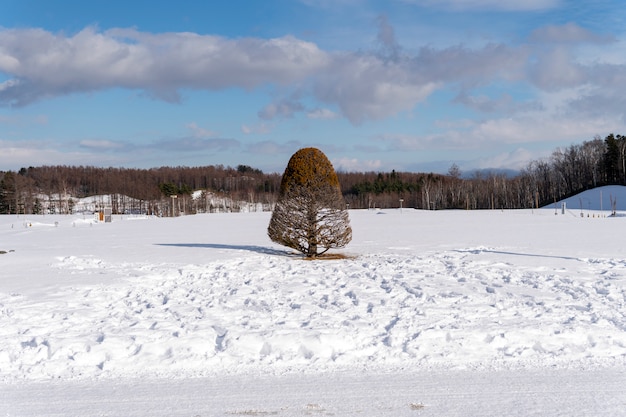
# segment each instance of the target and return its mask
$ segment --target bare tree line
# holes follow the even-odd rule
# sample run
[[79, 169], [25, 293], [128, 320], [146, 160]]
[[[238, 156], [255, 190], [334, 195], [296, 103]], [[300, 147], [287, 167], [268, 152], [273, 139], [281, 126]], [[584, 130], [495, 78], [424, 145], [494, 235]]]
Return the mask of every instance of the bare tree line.
[[515, 176], [496, 171], [477, 171], [468, 176], [464, 177], [456, 165], [451, 166], [447, 175], [420, 173], [362, 173], [338, 174], [347, 203], [353, 208], [374, 207], [411, 207], [423, 209], [509, 209], [541, 207], [591, 188], [603, 185], [626, 185], [626, 136], [610, 134], [604, 140], [598, 136], [591, 140], [555, 150], [549, 158], [531, 162]]
[[[72, 199], [93, 196], [109, 196], [106, 200], [115, 213], [136, 212], [140, 211], [148, 214], [167, 215], [180, 212], [193, 213], [200, 211], [210, 211], [214, 200], [207, 198], [209, 192], [229, 200], [271, 204], [274, 200], [280, 184], [280, 174], [266, 174], [247, 166], [241, 165], [236, 168], [218, 166], [199, 167], [164, 167], [149, 169], [101, 168], [90, 166], [49, 166], [22, 168], [17, 172], [0, 172], [0, 214], [13, 213], [42, 213], [41, 206], [50, 207], [50, 212], [65, 214], [72, 213]], [[203, 194], [194, 199], [190, 196], [194, 190], [204, 190]], [[227, 209], [237, 209], [237, 203], [224, 203]], [[172, 196], [176, 196], [176, 201], [172, 202]], [[176, 207], [172, 210], [173, 203]]]
[[[278, 196], [281, 174], [264, 172], [246, 165], [240, 165], [235, 168], [218, 165], [198, 167], [164, 167], [148, 169], [106, 168], [87, 166], [47, 166], [23, 168], [18, 171], [0, 171], [0, 214], [42, 213], [43, 207], [54, 213], [72, 213], [75, 198], [107, 194], [114, 213], [138, 212], [161, 215], [184, 213], [208, 212], [217, 209], [215, 197], [219, 198], [221, 210], [238, 211], [243, 203], [272, 210]], [[531, 162], [515, 176], [496, 171], [462, 174], [456, 165], [451, 166], [447, 174], [396, 172], [337, 172], [347, 208], [392, 208], [401, 206], [422, 209], [506, 209], [540, 207], [600, 185], [617, 184], [626, 185], [626, 136], [612, 134], [603, 139], [597, 136], [591, 140], [562, 149], [556, 149], [549, 158]], [[201, 190], [202, 194], [192, 199], [192, 191]]]

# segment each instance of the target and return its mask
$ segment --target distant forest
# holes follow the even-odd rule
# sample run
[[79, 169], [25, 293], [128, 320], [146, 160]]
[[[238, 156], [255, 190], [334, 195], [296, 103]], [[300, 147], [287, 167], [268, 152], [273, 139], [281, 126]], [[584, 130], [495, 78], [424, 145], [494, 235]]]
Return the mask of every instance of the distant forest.
[[[396, 172], [337, 172], [348, 208], [394, 208], [401, 207], [423, 209], [509, 209], [541, 207], [585, 190], [603, 185], [626, 185], [626, 136], [612, 134], [603, 139], [597, 136], [592, 140], [554, 151], [549, 158], [532, 162], [515, 176], [497, 172], [475, 172], [468, 176], [463, 174], [456, 165], [452, 165], [447, 174]], [[243, 203], [271, 211], [276, 200], [281, 179], [281, 174], [263, 172], [247, 165], [228, 167], [219, 165], [198, 167], [165, 167], [148, 169], [106, 168], [87, 166], [48, 166], [23, 168], [18, 171], [0, 171], [0, 214], [73, 213], [74, 198], [110, 194], [113, 213], [142, 213], [165, 215], [175, 212], [170, 205], [175, 201], [179, 212], [190, 213], [217, 211], [212, 202], [216, 197], [232, 202], [228, 206], [229, 211], [239, 211]], [[200, 198], [191, 198], [192, 192], [202, 190]]]

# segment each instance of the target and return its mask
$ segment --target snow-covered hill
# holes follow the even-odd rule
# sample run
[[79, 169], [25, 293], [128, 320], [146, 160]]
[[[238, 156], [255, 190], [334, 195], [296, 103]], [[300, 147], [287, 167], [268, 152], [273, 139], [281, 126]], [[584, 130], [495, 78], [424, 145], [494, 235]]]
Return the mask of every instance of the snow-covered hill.
[[[573, 212], [582, 213], [585, 215], [590, 211], [601, 211], [610, 216], [613, 207], [612, 202], [615, 202], [615, 207], [618, 212], [626, 212], [626, 186], [613, 185], [600, 187], [585, 191], [576, 195], [560, 201], [555, 205], [559, 211], [565, 202], [566, 208]], [[554, 204], [544, 207], [547, 208], [555, 208]]]

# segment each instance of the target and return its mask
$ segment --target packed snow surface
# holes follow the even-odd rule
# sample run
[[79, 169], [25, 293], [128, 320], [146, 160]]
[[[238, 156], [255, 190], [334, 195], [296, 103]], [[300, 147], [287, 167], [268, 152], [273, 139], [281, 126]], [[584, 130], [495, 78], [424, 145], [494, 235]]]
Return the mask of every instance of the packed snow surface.
[[351, 245], [340, 252], [346, 259], [309, 261], [269, 240], [266, 234], [270, 213], [212, 214], [173, 218], [115, 217], [112, 223], [98, 223], [88, 216], [0, 216], [0, 407], [0, 415], [232, 415], [469, 415], [560, 415], [626, 415], [626, 261], [624, 239], [626, 216], [609, 217], [609, 211], [564, 212], [551, 209], [508, 211], [421, 211], [400, 209], [349, 211], [354, 235]]

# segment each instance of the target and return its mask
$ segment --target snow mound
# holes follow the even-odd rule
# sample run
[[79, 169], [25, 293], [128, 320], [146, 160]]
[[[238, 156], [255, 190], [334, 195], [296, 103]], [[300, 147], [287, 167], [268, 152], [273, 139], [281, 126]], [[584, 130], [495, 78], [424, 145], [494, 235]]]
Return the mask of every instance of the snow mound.
[[[604, 186], [585, 191], [569, 198], [556, 202], [559, 209], [564, 202], [567, 208], [572, 211], [604, 211], [610, 213], [612, 207], [611, 203], [612, 199], [616, 201], [616, 209], [619, 211], [626, 211], [626, 186], [614, 185], [610, 186]], [[554, 204], [544, 207], [547, 208], [554, 208]]]

